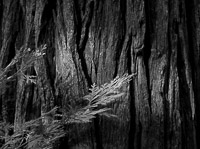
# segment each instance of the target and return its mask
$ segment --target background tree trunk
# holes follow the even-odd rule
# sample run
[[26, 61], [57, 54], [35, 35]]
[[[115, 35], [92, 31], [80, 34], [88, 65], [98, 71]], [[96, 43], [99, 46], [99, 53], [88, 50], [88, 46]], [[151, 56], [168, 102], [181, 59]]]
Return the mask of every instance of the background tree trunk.
[[[119, 119], [109, 119], [97, 116], [93, 123], [83, 127], [77, 126], [67, 143], [72, 146], [79, 144], [98, 149], [107, 148], [138, 148], [150, 148], [154, 149], [183, 148], [187, 149], [200, 147], [200, 143], [197, 139], [200, 133], [200, 63], [200, 24], [199, 20], [200, 4], [198, 0], [115, 0], [9, 0], [0, 0], [0, 71], [5, 67], [22, 47], [34, 50], [43, 44], [47, 44], [46, 55], [40, 60], [36, 61], [32, 67], [24, 73], [29, 74], [37, 74], [37, 85], [26, 83], [20, 74], [15, 81], [7, 83], [7, 87], [0, 90], [1, 120], [15, 124], [15, 130], [20, 129], [21, 124], [26, 121], [37, 117], [57, 105], [65, 108], [69, 103], [69, 99], [78, 100], [87, 93], [90, 86], [94, 83], [100, 85], [111, 80], [117, 76], [126, 73], [136, 73], [136, 77], [123, 89], [127, 93], [125, 98], [111, 105], [113, 112], [118, 115]], [[10, 73], [17, 71], [22, 65], [17, 65]]]

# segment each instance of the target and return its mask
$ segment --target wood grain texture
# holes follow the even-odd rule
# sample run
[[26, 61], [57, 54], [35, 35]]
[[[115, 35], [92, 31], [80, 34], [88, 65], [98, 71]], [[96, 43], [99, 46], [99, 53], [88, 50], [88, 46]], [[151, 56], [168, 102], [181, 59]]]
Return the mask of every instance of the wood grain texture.
[[[1, 119], [15, 124], [15, 129], [19, 129], [21, 124], [26, 121], [37, 117], [49, 110], [56, 105], [66, 107], [71, 100], [80, 102], [82, 96], [88, 93], [89, 87], [94, 83], [100, 85], [111, 80], [119, 75], [136, 73], [136, 77], [123, 89], [126, 93], [126, 97], [111, 105], [113, 113], [118, 115], [118, 119], [109, 119], [98, 116], [93, 123], [83, 126], [75, 126], [74, 133], [68, 141], [69, 145], [79, 146], [100, 149], [105, 148], [154, 149], [183, 148], [187, 149], [200, 147], [199, 139], [200, 129], [200, 91], [200, 55], [199, 44], [200, 28], [199, 21], [200, 3], [196, 0], [187, 1], [183, 0], [101, 0], [97, 1], [91, 0], [27, 0], [2, 0], [0, 4], [0, 70], [5, 67], [21, 47], [36, 49], [43, 44], [47, 44], [46, 55], [40, 60], [35, 62], [33, 66], [24, 73], [38, 75], [37, 85], [24, 83], [20, 74], [14, 82], [8, 84], [8, 88], [0, 90]], [[18, 64], [12, 71], [14, 72], [20, 68], [22, 64]]]

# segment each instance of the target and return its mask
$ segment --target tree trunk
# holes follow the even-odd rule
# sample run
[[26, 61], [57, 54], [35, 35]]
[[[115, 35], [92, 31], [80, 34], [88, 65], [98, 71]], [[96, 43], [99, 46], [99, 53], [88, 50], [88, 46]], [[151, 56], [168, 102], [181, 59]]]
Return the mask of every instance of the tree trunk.
[[[168, 0], [162, 1], [154, 0], [54, 0], [0, 0], [0, 69], [5, 68], [21, 47], [35, 50], [44, 44], [48, 46], [42, 59], [36, 61], [33, 66], [24, 73], [38, 75], [37, 84], [28, 84], [23, 78], [23, 74], [17, 76], [15, 81], [7, 83], [7, 87], [0, 90], [1, 117], [3, 121], [13, 123], [14, 121], [15, 130], [19, 130], [22, 123], [35, 118], [57, 105], [65, 108], [70, 103], [69, 99], [80, 100], [83, 95], [87, 94], [90, 86], [94, 83], [100, 85], [111, 80], [117, 76], [127, 73], [131, 74], [135, 73], [136, 77], [123, 89], [127, 94], [124, 98], [111, 105], [113, 112], [119, 119], [113, 119], [97, 116], [94, 121], [83, 128], [78, 126], [72, 137], [67, 141], [68, 145], [86, 145], [90, 147], [99, 149], [108, 148], [121, 148], [138, 149], [183, 148], [187, 149], [200, 147], [200, 143], [197, 139], [200, 133], [200, 100], [200, 40], [199, 4], [197, 0]], [[23, 59], [21, 65], [16, 65], [10, 73], [16, 72], [23, 64]]]

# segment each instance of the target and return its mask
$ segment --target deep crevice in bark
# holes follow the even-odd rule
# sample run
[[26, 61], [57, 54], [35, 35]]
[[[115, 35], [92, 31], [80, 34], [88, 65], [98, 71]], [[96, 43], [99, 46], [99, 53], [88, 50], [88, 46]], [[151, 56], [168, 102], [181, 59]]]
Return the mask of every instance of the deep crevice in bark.
[[88, 73], [88, 70], [86, 62], [84, 55], [84, 50], [88, 39], [89, 29], [89, 28], [93, 15], [94, 2], [92, 1], [90, 5], [90, 11], [88, 21], [86, 24], [86, 30], [82, 44], [81, 42], [81, 37], [83, 24], [82, 24], [81, 11], [77, 1], [75, 0], [74, 1], [74, 17], [75, 31], [76, 41], [77, 53], [78, 51], [79, 58], [81, 62], [82, 70], [84, 74], [89, 87], [93, 84], [91, 78]]
[[54, 83], [55, 77], [55, 63], [53, 60], [55, 53], [54, 45], [55, 41], [54, 29], [55, 27], [53, 15], [53, 11], [55, 12], [57, 5], [56, 6], [56, 1], [53, 1], [49, 0], [45, 6], [44, 9], [42, 16], [41, 22], [42, 26], [40, 32], [38, 41], [38, 45], [45, 44], [47, 44], [48, 49], [47, 47], [46, 51], [45, 49], [46, 55], [44, 55], [46, 68], [46, 73], [52, 88], [53, 92], [52, 92], [54, 97], [55, 97], [54, 93], [55, 93]]
[[49, 22], [53, 17], [53, 10], [55, 12], [57, 5], [56, 1], [48, 0], [47, 1], [47, 3], [44, 8], [41, 20], [42, 21], [41, 24], [43, 25], [45, 25], [41, 27], [44, 28], [46, 27], [44, 26], [47, 25]]
[[[85, 77], [89, 87], [91, 87], [91, 86], [93, 83], [91, 77], [89, 75], [87, 66], [86, 61], [84, 54], [84, 52], [88, 39], [89, 33], [89, 29], [92, 19], [93, 16], [94, 2], [92, 1], [89, 6], [90, 8], [90, 10], [87, 22], [86, 21], [85, 31], [85, 35], [84, 35], [82, 43], [80, 43], [80, 47], [78, 44], [77, 47], [77, 51], [79, 55], [79, 57], [81, 61], [82, 70], [83, 70]], [[81, 35], [80, 36], [81, 38]]]
[[[135, 117], [136, 118], [135, 100], [134, 91], [134, 80], [131, 80], [129, 84], [130, 85], [129, 90], [130, 95], [129, 99], [130, 105], [129, 107], [130, 111], [130, 125], [129, 123], [130, 127], [128, 141], [128, 149], [132, 149], [136, 148], [134, 146], [135, 135], [136, 129]], [[135, 57], [131, 54], [132, 52], [131, 53], [132, 37], [132, 33], [130, 33], [129, 37], [129, 41], [127, 45], [127, 57], [126, 55], [127, 59], [127, 64], [128, 74], [132, 74], [133, 73], [131, 69], [132, 67], [132, 58]]]
[[[27, 92], [29, 92], [29, 97], [27, 101], [26, 111], [25, 120], [25, 121], [29, 121], [36, 118], [34, 117], [36, 116], [34, 112], [33, 113], [34, 108], [33, 104], [33, 100], [35, 85], [34, 84], [30, 84], [28, 88], [27, 87]], [[31, 71], [33, 74], [34, 72], [33, 67]]]
[[83, 16], [86, 17], [87, 17], [85, 28], [85, 35], [84, 35], [82, 43], [81, 42], [79, 48], [78, 52], [83, 52], [81, 53], [82, 55], [85, 49], [86, 44], [87, 44], [89, 33], [90, 26], [92, 21], [94, 10], [94, 1], [91, 1], [89, 5], [89, 12], [88, 16]]
[[147, 84], [149, 97], [148, 99], [150, 111], [152, 114], [151, 103], [151, 95], [150, 78], [149, 63], [149, 59], [151, 55], [151, 47], [152, 49], [151, 40], [152, 42], [151, 34], [152, 30], [151, 19], [150, 2], [149, 0], [148, 0], [144, 2], [145, 8], [146, 25], [145, 35], [144, 42], [144, 48], [143, 52], [144, 62], [146, 72]]
[[[167, 99], [168, 99], [169, 83], [170, 79], [169, 81], [170, 74], [171, 58], [171, 52], [172, 54], [171, 48], [172, 50], [171, 43], [171, 39], [170, 28], [171, 26], [169, 18], [168, 18], [168, 22], [167, 35], [167, 39], [168, 43], [166, 44], [169, 46], [165, 47], [168, 49], [167, 56], [167, 62], [166, 66], [163, 71], [164, 71], [165, 75], [165, 79], [164, 83], [165, 81], [163, 88], [163, 93], [161, 93], [161, 95], [163, 99], [164, 111], [163, 110], [164, 116], [164, 148], [167, 149], [169, 144], [168, 142], [170, 141], [170, 136], [169, 138], [171, 131], [170, 122], [170, 118], [169, 114], [170, 110], [169, 108], [170, 104]], [[170, 4], [168, 4], [168, 9], [170, 13]], [[169, 15], [168, 17], [171, 15], [169, 13]]]
[[100, 133], [102, 133], [100, 129], [100, 118], [98, 114], [95, 119], [94, 117], [94, 125], [95, 133], [96, 149], [103, 149], [102, 134]]
[[75, 32], [76, 42], [76, 46], [80, 47], [79, 46], [81, 38], [82, 24], [81, 12], [78, 2], [78, 0], [73, 0], [73, 9], [74, 15], [73, 13], [74, 17], [74, 21], [75, 29], [74, 27]]
[[124, 43], [126, 36], [126, 13], [127, 9], [126, 2], [127, 4], [126, 0], [120, 0], [120, 11], [121, 13], [119, 19], [119, 23], [120, 27], [119, 30], [118, 39], [116, 47], [115, 63], [115, 69], [113, 77], [114, 79], [118, 74], [118, 70], [120, 60], [119, 62], [119, 60], [121, 55], [122, 49], [123, 51], [123, 45], [126, 43]]

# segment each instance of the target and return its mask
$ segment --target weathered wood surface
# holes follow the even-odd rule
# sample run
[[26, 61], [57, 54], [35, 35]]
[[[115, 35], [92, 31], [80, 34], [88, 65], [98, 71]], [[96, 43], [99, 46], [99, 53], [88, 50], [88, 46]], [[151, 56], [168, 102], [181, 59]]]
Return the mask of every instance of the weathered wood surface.
[[[199, 1], [195, 0], [188, 1], [176, 0], [95, 0], [6, 0], [0, 0], [0, 68], [4, 68], [22, 46], [33, 49], [37, 48], [42, 44], [47, 44], [46, 54], [41, 61], [36, 61], [33, 67], [25, 73], [38, 75], [37, 85], [27, 84], [23, 81], [22, 76], [18, 76], [17, 81], [7, 84], [8, 88], [0, 90], [1, 115], [3, 121], [15, 123], [15, 129], [19, 129], [22, 122], [37, 117], [55, 105], [61, 105], [65, 107], [68, 103], [68, 99], [76, 100], [87, 93], [90, 86], [94, 83], [99, 85], [111, 80], [115, 77], [124, 73], [137, 73], [136, 77], [124, 89], [128, 95], [113, 105], [114, 113], [119, 116], [119, 120], [98, 117], [87, 129], [78, 131], [74, 133], [75, 142], [85, 143], [92, 148], [141, 148], [164, 149], [173, 148], [199, 148], [200, 144], [198, 140], [200, 132], [200, 67], [199, 61], [200, 55], [199, 45], [200, 27], [199, 18], [200, 6]], [[22, 66], [16, 66], [15, 71]]]

